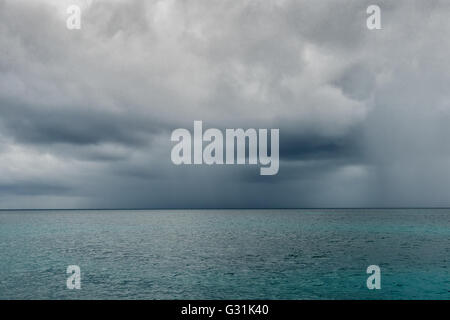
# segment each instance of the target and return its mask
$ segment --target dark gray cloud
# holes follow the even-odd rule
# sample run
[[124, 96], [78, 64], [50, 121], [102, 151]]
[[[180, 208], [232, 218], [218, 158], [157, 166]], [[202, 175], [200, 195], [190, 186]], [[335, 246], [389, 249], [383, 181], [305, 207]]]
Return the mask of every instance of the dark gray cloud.
[[[0, 0], [0, 208], [37, 207], [150, 207], [160, 208], [207, 207], [448, 206], [450, 184], [449, 105], [450, 46], [445, 40], [450, 33], [449, 1], [377, 1], [382, 9], [382, 30], [371, 31], [366, 28], [366, 8], [372, 1], [349, 0], [305, 1], [277, 0], [210, 1], [66, 0]], [[179, 127], [192, 129], [193, 120], [203, 120], [205, 127], [230, 128], [280, 128], [280, 170], [277, 176], [259, 176], [259, 166], [174, 166], [170, 159], [170, 132]], [[74, 2], [82, 7], [82, 30], [66, 30], [66, 7]]]
[[130, 146], [140, 146], [147, 145], [150, 141], [149, 136], [162, 130], [164, 126], [149, 119], [144, 116], [128, 115], [101, 112], [91, 107], [84, 107], [76, 106], [61, 110], [62, 109], [51, 110], [42, 105], [24, 105], [18, 104], [13, 101], [1, 101], [0, 111], [5, 115], [0, 120], [5, 133], [20, 143], [41, 144], [49, 144], [60, 143], [78, 145], [88, 145], [106, 143], [118, 143]]
[[286, 130], [283, 135], [283, 138], [280, 144], [280, 153], [282, 156], [281, 160], [329, 160], [331, 159], [337, 161], [348, 160], [362, 161], [364, 156], [363, 149], [362, 128], [358, 127], [348, 131], [346, 134], [337, 136], [322, 136], [318, 134], [300, 134]]

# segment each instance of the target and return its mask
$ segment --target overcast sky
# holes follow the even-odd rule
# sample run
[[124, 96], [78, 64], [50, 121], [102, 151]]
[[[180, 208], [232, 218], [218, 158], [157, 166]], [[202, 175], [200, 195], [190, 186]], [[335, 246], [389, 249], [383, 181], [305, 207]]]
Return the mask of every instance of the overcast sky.
[[[323, 207], [450, 206], [450, 1], [280, 0], [199, 1], [179, 0], [142, 1], [134, 0], [0, 0], [0, 208], [144, 208]], [[280, 128], [280, 170], [276, 176], [259, 176], [259, 166], [175, 166], [171, 161], [171, 132], [178, 127], [192, 130], [194, 120], [202, 120], [204, 128]], [[371, 3], [381, 6], [382, 30], [367, 30], [366, 9]], [[67, 8], [72, 3], [82, 7], [81, 31], [66, 29]]]

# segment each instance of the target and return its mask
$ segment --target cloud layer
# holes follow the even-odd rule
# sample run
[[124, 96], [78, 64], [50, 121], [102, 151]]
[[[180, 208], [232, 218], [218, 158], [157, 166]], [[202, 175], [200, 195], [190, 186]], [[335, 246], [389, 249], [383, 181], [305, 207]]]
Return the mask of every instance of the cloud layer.
[[[446, 40], [450, 34], [450, 4], [446, 1], [377, 1], [382, 10], [382, 30], [367, 30], [366, 23], [368, 1], [322, 1], [260, 0], [224, 1], [54, 0], [19, 1], [0, 0], [0, 208], [137, 208], [391, 206], [450, 206], [450, 166], [449, 124], [450, 116], [450, 43]], [[256, 166], [174, 166], [170, 159], [170, 132], [179, 127], [191, 129], [194, 120], [203, 120], [204, 126], [223, 128], [280, 128], [280, 172], [277, 176], [261, 177]], [[82, 7], [82, 30], [66, 29], [67, 8], [71, 3]]]

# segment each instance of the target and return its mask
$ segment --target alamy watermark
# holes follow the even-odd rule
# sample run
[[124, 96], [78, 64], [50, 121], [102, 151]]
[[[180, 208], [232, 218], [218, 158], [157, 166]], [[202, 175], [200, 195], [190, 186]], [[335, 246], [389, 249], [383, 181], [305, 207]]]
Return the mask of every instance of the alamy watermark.
[[81, 28], [81, 8], [77, 5], [72, 5], [68, 7], [66, 11], [69, 16], [68, 17], [66, 21], [66, 25], [67, 29], [72, 30], [80, 30]]
[[79, 266], [77, 265], [69, 265], [67, 268], [66, 273], [71, 275], [67, 278], [66, 284], [67, 288], [72, 290], [73, 289], [81, 289], [81, 270]]
[[[215, 128], [211, 128], [203, 132], [203, 125], [202, 121], [194, 121], [193, 136], [189, 130], [180, 128], [173, 131], [171, 137], [171, 142], [178, 142], [173, 147], [171, 154], [171, 159], [174, 164], [197, 165], [205, 164], [210, 165], [216, 164], [221, 165], [240, 164], [261, 165], [260, 171], [260, 175], [276, 175], [279, 170], [279, 129], [270, 129], [270, 155], [268, 143], [269, 129], [261, 129], [227, 129], [225, 131], [225, 139], [221, 130]], [[209, 143], [203, 148], [204, 142]]]
[[370, 265], [369, 267], [368, 265], [366, 272], [367, 274], [371, 274], [368, 278], [366, 282], [367, 288], [370, 290], [377, 289], [377, 290], [381, 289], [381, 270], [379, 266], [375, 265]]
[[379, 6], [377, 5], [371, 5], [367, 8], [366, 13], [369, 15], [366, 21], [367, 28], [370, 30], [378, 30], [382, 28], [381, 25], [381, 10]]

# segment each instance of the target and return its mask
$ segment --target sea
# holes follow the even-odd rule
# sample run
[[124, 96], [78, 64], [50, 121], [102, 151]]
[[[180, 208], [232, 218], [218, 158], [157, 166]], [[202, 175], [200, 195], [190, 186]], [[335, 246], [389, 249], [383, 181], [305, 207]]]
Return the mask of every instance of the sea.
[[[235, 209], [231, 210], [28, 210], [0, 211], [0, 299], [259, 299], [280, 299], [287, 300], [312, 299], [450, 299], [450, 209], [302, 209], [246, 210]], [[67, 283], [72, 274], [67, 272], [68, 266], [78, 266], [80, 270], [80, 289], [69, 288]], [[368, 289], [367, 280], [372, 274], [366, 271], [372, 265], [378, 266], [380, 289]]]

